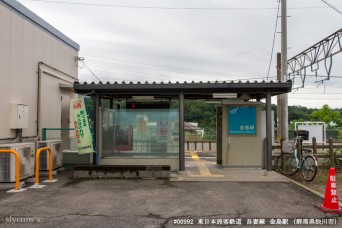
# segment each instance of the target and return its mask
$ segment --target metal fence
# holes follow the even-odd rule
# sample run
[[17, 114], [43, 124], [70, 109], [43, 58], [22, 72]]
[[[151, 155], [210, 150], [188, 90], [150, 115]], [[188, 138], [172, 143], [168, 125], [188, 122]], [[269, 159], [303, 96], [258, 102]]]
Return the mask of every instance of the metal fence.
[[[327, 129], [326, 132], [326, 141], [327, 143], [330, 138], [335, 142], [340, 142], [342, 141], [339, 135], [339, 129]], [[294, 140], [296, 137], [296, 131], [291, 129], [290, 129], [288, 134], [289, 140]], [[277, 136], [277, 130], [274, 130], [274, 138], [275, 140], [279, 140], [279, 138]]]
[[43, 128], [42, 131], [42, 139], [43, 141], [48, 140], [62, 140], [62, 150], [65, 151], [77, 151], [76, 136], [74, 130], [74, 128]]
[[93, 163], [93, 155], [92, 153], [88, 154], [78, 154], [77, 143], [75, 132], [73, 128], [43, 128], [42, 131], [42, 140], [61, 140], [62, 142], [63, 160], [63, 166], [66, 167], [71, 167], [75, 165], [88, 165]]
[[186, 140], [184, 146], [185, 147], [185, 151], [199, 151], [197, 150], [204, 152], [216, 152], [216, 141], [204, 140], [196, 141]]

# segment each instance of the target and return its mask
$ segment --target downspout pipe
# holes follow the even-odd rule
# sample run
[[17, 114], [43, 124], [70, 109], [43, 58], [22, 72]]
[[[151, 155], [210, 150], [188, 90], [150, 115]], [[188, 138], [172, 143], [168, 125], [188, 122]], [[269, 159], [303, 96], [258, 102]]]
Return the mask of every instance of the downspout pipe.
[[42, 95], [41, 86], [42, 75], [43, 73], [41, 67], [42, 62], [39, 62], [38, 67], [38, 94], [37, 111], [37, 130], [38, 140], [42, 139], [41, 138], [41, 114], [40, 116], [41, 108], [41, 93]]
[[40, 114], [39, 116], [40, 110], [40, 106], [41, 88], [41, 77], [42, 73], [40, 65], [41, 65], [41, 62], [38, 63], [37, 75], [38, 79], [37, 80], [37, 95], [36, 116], [36, 135], [32, 136], [23, 136], [20, 138], [34, 138], [38, 137], [38, 140], [40, 140], [41, 135], [39, 130], [40, 128], [39, 123], [40, 125]]
[[40, 119], [39, 121], [40, 115], [39, 116], [40, 110], [40, 106], [41, 86], [41, 77], [42, 73], [40, 68], [41, 62], [38, 63], [37, 75], [38, 79], [37, 80], [37, 96], [36, 117], [36, 135], [34, 136], [24, 136], [21, 138], [34, 138], [38, 137], [38, 140], [40, 140], [40, 130], [39, 132], [40, 126], [39, 127], [40, 121]]

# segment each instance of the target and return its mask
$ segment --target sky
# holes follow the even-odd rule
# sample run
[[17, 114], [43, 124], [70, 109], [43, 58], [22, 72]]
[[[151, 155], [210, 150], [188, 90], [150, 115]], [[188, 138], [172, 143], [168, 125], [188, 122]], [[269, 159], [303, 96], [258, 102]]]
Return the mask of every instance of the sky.
[[[87, 65], [102, 82], [127, 81], [155, 82], [214, 81], [249, 80], [253, 81], [276, 80], [276, 53], [281, 51], [280, 16], [277, 0], [17, 0], [73, 40], [80, 44], [79, 56], [84, 58]], [[320, 0], [287, 0], [288, 12], [288, 59], [300, 53], [340, 29], [342, 24], [342, 15]], [[289, 105], [298, 105], [319, 109], [324, 103], [334, 108], [342, 108], [342, 64], [342, 53], [334, 55], [331, 75], [336, 76], [321, 84], [315, 82], [314, 72], [309, 72], [310, 77], [305, 81], [305, 87], [289, 93]], [[99, 81], [81, 63], [79, 71], [79, 81]], [[326, 0], [332, 5], [342, 11], [342, 2], [338, 0]], [[326, 75], [321, 64], [319, 75]]]

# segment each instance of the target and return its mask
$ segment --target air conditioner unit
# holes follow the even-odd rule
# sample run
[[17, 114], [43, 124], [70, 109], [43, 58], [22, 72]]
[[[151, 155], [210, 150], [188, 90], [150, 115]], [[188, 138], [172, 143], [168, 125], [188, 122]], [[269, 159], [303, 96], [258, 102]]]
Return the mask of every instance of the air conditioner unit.
[[[20, 180], [34, 175], [35, 151], [34, 152], [35, 147], [34, 143], [15, 143], [11, 144], [0, 144], [0, 150], [13, 150], [18, 152], [20, 159]], [[0, 182], [15, 182], [16, 176], [16, 160], [15, 156], [11, 153], [0, 153]]]
[[[44, 147], [48, 147], [51, 148], [52, 152], [52, 169], [56, 169], [62, 167], [63, 156], [62, 149], [62, 141], [60, 140], [48, 140], [46, 141], [38, 141], [36, 145], [37, 150]], [[40, 153], [39, 162], [39, 170], [41, 170], [45, 171], [49, 170], [49, 160], [48, 151], [43, 151]]]

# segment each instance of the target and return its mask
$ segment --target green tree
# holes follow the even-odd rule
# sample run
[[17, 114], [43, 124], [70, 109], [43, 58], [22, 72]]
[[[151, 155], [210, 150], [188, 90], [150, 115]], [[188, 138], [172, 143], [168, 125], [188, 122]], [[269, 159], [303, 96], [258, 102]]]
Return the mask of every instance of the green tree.
[[185, 100], [185, 121], [188, 122], [195, 122], [199, 123], [199, 127], [204, 128], [206, 132], [207, 131], [211, 128], [215, 128], [216, 126], [216, 109], [214, 104], [209, 104], [204, 102], [206, 101], [202, 100]]
[[331, 127], [337, 125], [337, 127], [341, 127], [342, 123], [342, 119], [341, 115], [339, 111], [335, 111], [332, 109], [327, 105], [322, 105], [324, 106], [320, 109], [316, 111], [312, 112], [311, 116], [311, 121], [321, 121], [326, 123], [328, 127]]
[[[200, 128], [204, 128], [205, 132], [205, 137], [208, 135], [216, 135], [216, 109], [215, 104], [210, 104], [205, 102], [205, 100], [190, 100], [186, 99], [184, 103], [185, 109], [184, 113], [184, 117], [186, 122], [196, 122], [198, 123]], [[171, 106], [171, 108], [179, 108], [179, 104], [178, 100], [173, 100]]]
[[313, 111], [318, 110], [316, 109], [310, 109], [306, 107], [300, 106], [289, 106], [288, 109], [288, 117], [290, 122], [294, 121], [296, 122], [300, 122], [296, 120], [308, 121], [310, 120], [310, 116]]
[[308, 120], [302, 119], [297, 119], [295, 120], [290, 121], [289, 129], [293, 129], [291, 130], [295, 129], [295, 123], [298, 122], [304, 122]]

